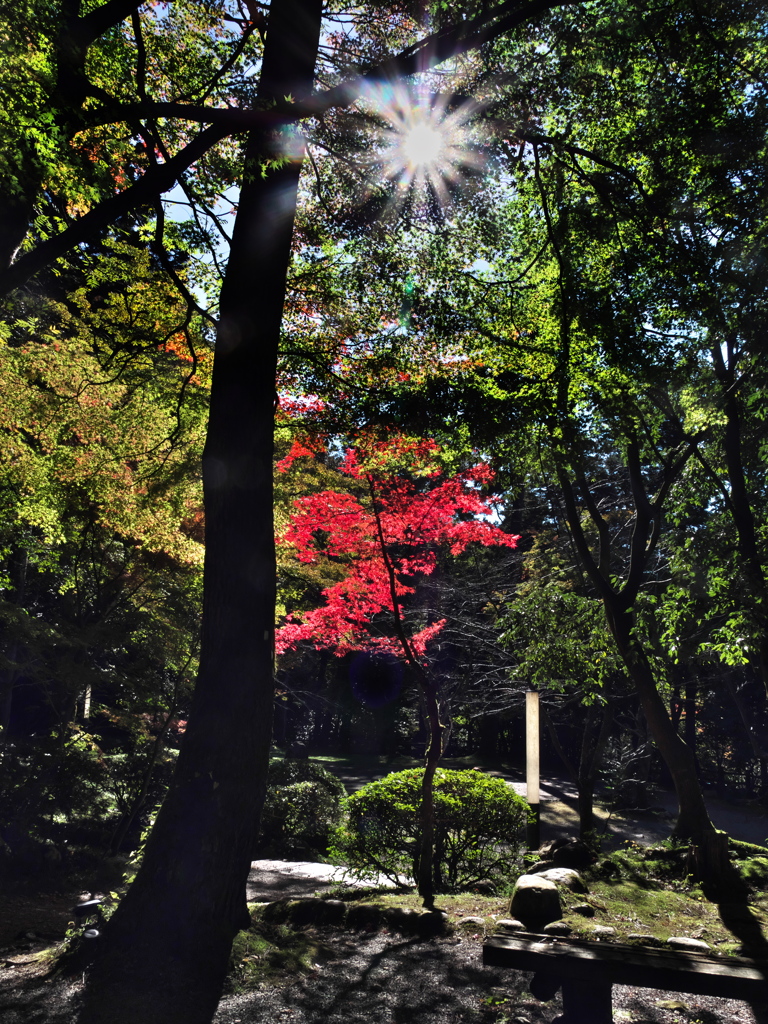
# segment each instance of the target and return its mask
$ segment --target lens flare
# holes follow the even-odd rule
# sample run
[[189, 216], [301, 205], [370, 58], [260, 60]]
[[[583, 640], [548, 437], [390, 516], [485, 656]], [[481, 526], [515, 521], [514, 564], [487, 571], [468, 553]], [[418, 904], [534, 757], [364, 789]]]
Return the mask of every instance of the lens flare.
[[363, 103], [376, 126], [372, 148], [367, 158], [369, 177], [372, 183], [382, 179], [395, 183], [397, 187], [393, 202], [400, 205], [407, 197], [419, 199], [430, 197], [444, 209], [450, 206], [451, 194], [470, 174], [481, 166], [482, 160], [477, 128], [472, 123], [480, 109], [480, 104], [473, 100], [457, 103], [454, 97], [406, 87], [380, 84], [367, 90]]
[[434, 168], [438, 170], [443, 156], [444, 142], [443, 133], [437, 128], [425, 122], [418, 122], [413, 125], [403, 136], [398, 146], [402, 156], [402, 162], [405, 169], [409, 167], [415, 171], [425, 168]]

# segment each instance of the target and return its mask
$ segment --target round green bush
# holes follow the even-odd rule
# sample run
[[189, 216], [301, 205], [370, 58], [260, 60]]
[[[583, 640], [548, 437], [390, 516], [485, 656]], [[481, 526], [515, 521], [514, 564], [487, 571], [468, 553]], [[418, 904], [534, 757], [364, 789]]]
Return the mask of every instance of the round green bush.
[[[503, 781], [475, 770], [457, 771], [438, 769], [433, 783], [436, 820], [434, 870], [435, 889], [439, 892], [458, 892], [484, 880], [505, 882], [514, 868], [529, 810], [527, 802]], [[363, 877], [381, 874], [396, 883], [416, 878], [421, 835], [419, 821], [420, 793], [423, 769], [414, 769], [388, 775], [379, 781], [368, 784], [345, 801], [346, 821], [336, 830], [332, 847], [332, 855]]]
[[311, 760], [270, 759], [267, 781], [267, 791], [261, 821], [258, 851], [260, 855], [283, 856], [325, 856], [330, 838], [342, 815], [342, 802], [347, 793], [343, 784], [325, 768]]

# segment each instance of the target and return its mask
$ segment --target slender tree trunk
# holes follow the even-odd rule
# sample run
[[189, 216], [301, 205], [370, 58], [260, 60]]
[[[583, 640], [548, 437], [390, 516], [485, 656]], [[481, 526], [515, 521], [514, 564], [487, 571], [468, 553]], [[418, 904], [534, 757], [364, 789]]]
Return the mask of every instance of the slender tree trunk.
[[577, 804], [579, 816], [579, 833], [581, 838], [587, 837], [595, 830], [594, 807], [594, 779], [588, 776], [580, 776], [577, 785]]
[[498, 750], [501, 726], [498, 716], [494, 715], [484, 715], [477, 720], [478, 745], [480, 757], [491, 759], [496, 758]]
[[442, 753], [442, 730], [436, 688], [422, 680], [420, 685], [424, 702], [429, 735], [425, 758], [425, 766], [421, 788], [420, 819], [421, 839], [416, 880], [419, 894], [425, 907], [434, 908], [436, 864], [435, 866], [435, 831], [434, 778]]
[[[106, 928], [99, 954], [89, 975], [81, 1024], [209, 1024], [219, 1000], [234, 934], [249, 923], [244, 890], [265, 791], [272, 722], [275, 561], [272, 510], [272, 470], [275, 373], [300, 166], [298, 158], [262, 174], [264, 159], [279, 155], [272, 137], [253, 131], [247, 140], [245, 172], [221, 302], [203, 473], [206, 514], [206, 559], [200, 672], [188, 726], [171, 786], [147, 845], [141, 870]], [[275, 0], [271, 7], [259, 91], [261, 100], [306, 94], [312, 87], [323, 0]]]
[[415, 869], [417, 888], [426, 908], [434, 908], [435, 876], [441, 872], [436, 864], [434, 794], [434, 778], [444, 747], [444, 733], [441, 721], [438, 686], [425, 670], [412, 648], [404, 629], [397, 590], [395, 569], [389, 553], [379, 509], [375, 482], [372, 476], [368, 474], [367, 481], [376, 524], [381, 556], [387, 571], [392, 605], [395, 630], [405, 658], [413, 670], [422, 700], [427, 736], [424, 773], [421, 786], [420, 813], [421, 839]]
[[594, 788], [604, 751], [610, 737], [614, 716], [614, 705], [610, 696], [603, 708], [599, 728], [596, 739], [590, 728], [590, 735], [585, 734], [579, 767], [578, 800], [581, 838], [587, 838], [595, 830], [594, 807]]
[[577, 801], [579, 816], [579, 831], [582, 838], [594, 831], [595, 824], [594, 813], [594, 786], [597, 767], [597, 757], [593, 755], [596, 739], [595, 734], [597, 722], [596, 708], [592, 706], [588, 711], [583, 733], [576, 781], [578, 797]]
[[652, 668], [642, 646], [633, 635], [633, 618], [631, 613], [610, 608], [606, 605], [608, 621], [620, 652], [637, 692], [650, 730], [661, 755], [670, 771], [678, 800], [679, 814], [673, 833], [677, 837], [698, 841], [705, 834], [715, 831], [706, 808], [698, 778], [693, 754], [678, 734], [657, 688]]
[[638, 694], [645, 717], [658, 749], [672, 777], [679, 804], [679, 816], [673, 832], [677, 837], [694, 839], [715, 831], [705, 805], [692, 753], [678, 734], [657, 688], [652, 668], [645, 651], [634, 632], [635, 621], [632, 606], [637, 597], [646, 567], [660, 537], [663, 505], [670, 489], [691, 456], [693, 449], [687, 444], [667, 461], [663, 468], [663, 481], [653, 502], [648, 496], [643, 475], [639, 441], [634, 437], [626, 450], [627, 465], [635, 509], [635, 523], [631, 539], [629, 567], [623, 589], [617, 589], [611, 580], [611, 538], [608, 526], [596, 503], [583, 473], [578, 478], [582, 494], [581, 498], [599, 538], [599, 557], [595, 559], [582, 527], [573, 484], [564, 467], [558, 471], [569, 524], [580, 561], [602, 600], [608, 624], [630, 677]]
[[577, 802], [580, 836], [584, 838], [595, 829], [594, 808], [594, 794], [595, 782], [604, 750], [608, 740], [613, 720], [613, 704], [609, 701], [603, 708], [599, 727], [597, 731], [597, 713], [594, 706], [589, 709], [584, 726], [578, 767], [574, 766], [561, 743], [555, 726], [545, 706], [542, 706], [543, 719], [556, 752], [560, 758], [570, 779], [577, 788]]
[[684, 723], [684, 739], [691, 752], [698, 767], [697, 754], [696, 714], [698, 690], [698, 680], [696, 675], [688, 674], [685, 682], [684, 705], [685, 716]]
[[764, 766], [767, 757], [762, 735], [763, 731], [761, 720], [747, 705], [738, 686], [734, 682], [730, 674], [726, 671], [725, 676], [726, 686], [737, 710], [754, 756], [760, 766], [760, 781], [759, 785], [761, 796], [763, 792], [763, 779], [765, 772]]

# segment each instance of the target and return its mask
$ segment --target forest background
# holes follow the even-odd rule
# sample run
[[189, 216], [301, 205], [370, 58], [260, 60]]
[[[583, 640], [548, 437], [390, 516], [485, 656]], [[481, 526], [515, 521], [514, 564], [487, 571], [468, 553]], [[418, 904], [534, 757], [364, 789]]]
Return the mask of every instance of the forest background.
[[[1, 242], [3, 311], [1, 363], [3, 844], [11, 851], [84, 838], [119, 850], [173, 779], [138, 878], [111, 927], [112, 953], [95, 981], [90, 1020], [124, 1011], [205, 1020], [243, 911], [243, 883], [256, 835], [272, 733], [287, 751], [424, 750], [420, 696], [431, 691], [442, 751], [516, 759], [524, 690], [540, 689], [551, 748], [578, 785], [585, 832], [600, 767], [635, 801], [658, 772], [679, 794], [678, 835], [697, 839], [711, 830], [701, 787], [765, 797], [768, 648], [765, 516], [765, 4], [673, 2], [323, 4], [313, 1], [128, 3], [3, 6]], [[336, 541], [333, 526], [352, 509], [374, 529], [390, 594], [350, 617], [350, 581], [361, 580], [361, 533]], [[442, 522], [465, 531], [467, 543], [425, 532], [405, 514], [440, 492]], [[151, 915], [158, 934], [137, 951], [134, 937]], [[179, 891], [201, 893], [179, 922]], [[168, 947], [182, 966], [168, 979]], [[414, 129], [432, 148], [413, 151]]]

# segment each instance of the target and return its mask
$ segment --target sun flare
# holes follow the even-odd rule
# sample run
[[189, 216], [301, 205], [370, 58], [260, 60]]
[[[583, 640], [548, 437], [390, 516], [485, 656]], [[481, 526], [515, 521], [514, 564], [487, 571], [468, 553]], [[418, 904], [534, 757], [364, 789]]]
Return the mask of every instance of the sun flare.
[[408, 196], [422, 200], [428, 195], [444, 209], [450, 205], [451, 192], [471, 170], [480, 167], [480, 151], [472, 121], [480, 108], [476, 102], [451, 104], [452, 97], [415, 90], [402, 86], [379, 85], [368, 90], [365, 100], [380, 127], [376, 131], [372, 153], [367, 160], [373, 177], [394, 182], [397, 187], [395, 203], [399, 204]]
[[435, 126], [423, 121], [419, 121], [414, 124], [403, 134], [398, 146], [402, 155], [404, 168], [410, 168], [414, 170], [433, 167], [438, 171], [443, 152], [445, 143], [442, 132]]

